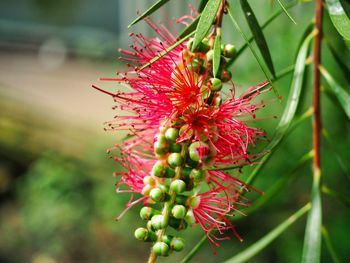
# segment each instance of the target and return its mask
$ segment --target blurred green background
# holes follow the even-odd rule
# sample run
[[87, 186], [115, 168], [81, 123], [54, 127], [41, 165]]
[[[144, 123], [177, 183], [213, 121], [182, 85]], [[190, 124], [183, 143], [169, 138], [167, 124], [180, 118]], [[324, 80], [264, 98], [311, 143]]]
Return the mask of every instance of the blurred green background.
[[[19, 262], [47, 263], [62, 262], [146, 262], [149, 245], [134, 241], [133, 235], [134, 229], [144, 224], [138, 216], [138, 208], [131, 209], [119, 222], [114, 222], [129, 198], [128, 194], [116, 194], [114, 187], [116, 180], [111, 174], [119, 167], [106, 153], [106, 149], [122, 140], [121, 134], [103, 131], [103, 122], [113, 118], [113, 100], [89, 87], [93, 83], [105, 87], [118, 88], [98, 82], [99, 77], [113, 76], [114, 72], [124, 67], [116, 59], [119, 55], [116, 48], [129, 46], [127, 25], [136, 15], [136, 10], [143, 11], [150, 5], [150, 1], [84, 0], [70, 1], [24, 0], [0, 1], [0, 262], [14, 263]], [[311, 187], [311, 162], [299, 168], [280, 192], [262, 208], [235, 223], [239, 232], [244, 239], [243, 244], [235, 239], [224, 241], [215, 257], [207, 243], [192, 262], [220, 262], [247, 247], [285, 219], [309, 200]], [[323, 139], [322, 158], [324, 184], [349, 199], [350, 127], [349, 121], [332, 97], [323, 96], [322, 103], [323, 126], [329, 131], [332, 144]], [[301, 36], [313, 16], [313, 2], [291, 9], [291, 13], [297, 21], [297, 25], [292, 24], [285, 15], [281, 16], [264, 31], [266, 35], [277, 71], [292, 65]], [[253, 185], [265, 192], [294, 168], [300, 157], [311, 149], [311, 120], [308, 119], [291, 132], [262, 171]], [[349, 248], [350, 218], [349, 205], [326, 195], [323, 199], [324, 223], [329, 231], [336, 250], [344, 262], [350, 262]], [[305, 224], [304, 217], [250, 262], [300, 262]], [[248, 49], [232, 67], [233, 77], [238, 90], [262, 82], [265, 78]], [[283, 98], [282, 103], [275, 99], [259, 116], [267, 119], [254, 125], [264, 128], [271, 136], [278, 121], [272, 116], [280, 116], [286, 102], [292, 76], [287, 76], [274, 84]], [[340, 53], [344, 62], [349, 64], [349, 54], [325, 15], [325, 38]], [[187, 243], [186, 251], [159, 261], [164, 262], [178, 262], [202, 236], [201, 230], [197, 227], [184, 232]], [[261, 25], [279, 7], [266, 1], [250, 1]], [[188, 14], [188, 0], [171, 1], [164, 9], [170, 19]], [[346, 85], [344, 77], [324, 44], [324, 63], [330, 72]], [[225, 17], [224, 40], [239, 46], [244, 43]], [[309, 108], [311, 98], [309, 85], [303, 96], [299, 115]], [[248, 32], [237, 1], [231, 1], [234, 12], [243, 28]], [[143, 23], [134, 26], [133, 31], [152, 36], [152, 31]], [[321, 262], [331, 262], [329, 253], [324, 248]], [[246, 178], [251, 168], [243, 169], [242, 179]], [[162, 19], [162, 12], [158, 12], [154, 20]], [[253, 200], [260, 198], [256, 193], [249, 196]], [[264, 94], [266, 100], [275, 97], [271, 94]], [[311, 84], [311, 74], [305, 85]], [[339, 158], [343, 160], [343, 166], [338, 163]], [[198, 1], [189, 1], [197, 6]]]

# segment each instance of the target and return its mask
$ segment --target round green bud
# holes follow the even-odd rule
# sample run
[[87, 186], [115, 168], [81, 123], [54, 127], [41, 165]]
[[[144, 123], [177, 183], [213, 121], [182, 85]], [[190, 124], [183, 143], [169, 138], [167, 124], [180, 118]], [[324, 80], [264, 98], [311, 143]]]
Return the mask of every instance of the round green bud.
[[165, 197], [165, 193], [160, 189], [157, 187], [158, 188], [154, 188], [150, 191], [149, 195], [153, 201], [160, 202], [164, 201]]
[[193, 133], [193, 129], [189, 128], [189, 126], [190, 125], [186, 124], [182, 126], [179, 131], [179, 135], [182, 136], [183, 136], [188, 139], [191, 138], [194, 132]]
[[169, 152], [174, 153], [180, 153], [182, 149], [181, 145], [180, 144], [172, 143], [171, 143], [169, 147]]
[[206, 54], [207, 61], [212, 61], [214, 56], [214, 52], [212, 48], [211, 50], [209, 50]]
[[211, 90], [214, 91], [220, 91], [222, 87], [222, 81], [220, 79], [216, 78], [210, 78], [209, 80], [211, 84]]
[[179, 179], [178, 179], [171, 182], [170, 187], [170, 188], [174, 193], [179, 194], [185, 191], [186, 189], [186, 183], [183, 181]]
[[236, 56], [237, 52], [237, 51], [234, 45], [230, 44], [226, 44], [224, 47], [223, 51], [223, 55], [228, 58], [234, 58]]
[[158, 134], [155, 138], [154, 146], [154, 150], [156, 154], [162, 155], [167, 153], [169, 149], [169, 144], [164, 134]]
[[185, 247], [185, 243], [183, 239], [181, 238], [175, 237], [171, 240], [170, 247], [171, 249], [177, 252], [181, 251]]
[[190, 225], [192, 225], [196, 223], [196, 220], [193, 213], [192, 209], [191, 209], [187, 211], [185, 218], [184, 218], [186, 222]]
[[167, 139], [172, 142], [175, 142], [176, 140], [179, 136], [179, 130], [175, 128], [168, 128], [166, 132], [165, 131], [165, 135], [166, 139]]
[[148, 230], [145, 228], [140, 228], [142, 227], [138, 228], [137, 228], [134, 233], [135, 238], [138, 240], [145, 241], [147, 239], [148, 235]]
[[169, 154], [169, 155], [167, 159], [169, 165], [174, 168], [178, 166], [181, 166], [183, 163], [183, 158], [180, 153], [173, 153]]
[[153, 217], [152, 216], [160, 214], [160, 211], [157, 210], [150, 207], [143, 207], [140, 211], [140, 215], [141, 219], [145, 220], [149, 220]]
[[194, 180], [196, 182], [202, 181], [205, 177], [204, 171], [202, 170], [196, 169], [192, 169], [190, 176], [190, 178]]
[[157, 255], [158, 256], [168, 256], [169, 254], [169, 247], [166, 243], [162, 242], [157, 242], [153, 245], [152, 249], [153, 253]]
[[210, 49], [209, 40], [208, 38], [204, 38], [201, 42], [198, 47], [198, 51], [201, 52], [205, 53], [206, 52]]
[[200, 141], [196, 141], [189, 146], [189, 156], [191, 159], [192, 160], [196, 162], [201, 162], [203, 161], [209, 156], [210, 150], [209, 146], [205, 143]]
[[151, 185], [155, 185], [155, 179], [151, 176], [146, 176], [143, 178], [143, 182], [146, 186], [147, 184]]
[[152, 227], [156, 230], [163, 229], [167, 226], [166, 220], [165, 220], [163, 215], [154, 215], [151, 219], [151, 223]]
[[175, 205], [172, 209], [172, 213], [173, 217], [177, 219], [181, 219], [185, 217], [187, 211], [186, 210], [185, 206], [181, 205]]
[[150, 192], [153, 188], [154, 187], [148, 184], [146, 184], [143, 188], [141, 192], [143, 195], [148, 196]]
[[165, 175], [167, 166], [165, 162], [163, 161], [158, 160], [154, 165], [152, 169], [152, 174], [157, 177], [164, 177]]
[[200, 197], [198, 196], [194, 196], [190, 198], [189, 201], [189, 205], [190, 207], [195, 209], [196, 208], [199, 206], [200, 202]]

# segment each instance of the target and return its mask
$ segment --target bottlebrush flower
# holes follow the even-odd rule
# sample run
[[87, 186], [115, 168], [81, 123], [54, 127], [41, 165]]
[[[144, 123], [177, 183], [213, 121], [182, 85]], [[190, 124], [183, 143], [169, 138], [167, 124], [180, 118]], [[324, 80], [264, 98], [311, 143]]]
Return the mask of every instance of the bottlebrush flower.
[[[146, 68], [140, 68], [177, 41], [173, 34], [162, 25], [158, 26], [148, 19], [148, 23], [158, 34], [159, 38], [148, 38], [140, 34], [130, 34], [133, 40], [132, 51], [121, 50], [130, 68], [115, 78], [103, 78], [103, 80], [129, 84], [130, 92], [122, 91], [111, 92], [95, 87], [113, 97], [116, 103], [115, 109], [120, 109], [124, 114], [117, 115], [113, 121], [107, 123], [108, 129], [129, 131], [128, 139], [113, 148], [121, 151], [121, 156], [113, 158], [126, 170], [115, 174], [121, 178], [117, 186], [117, 192], [126, 191], [143, 196], [135, 201], [131, 198], [122, 214], [135, 204], [142, 202], [148, 205], [141, 214], [141, 218], [148, 221], [147, 228], [139, 228], [135, 234], [136, 239], [154, 242], [153, 253], [160, 255], [168, 255], [169, 251], [177, 251], [165, 234], [165, 229], [169, 226], [179, 230], [185, 229], [188, 224], [200, 225], [213, 246], [218, 246], [217, 240], [227, 239], [227, 232], [232, 231], [237, 238], [241, 240], [229, 218], [237, 212], [237, 206], [247, 206], [250, 202], [241, 197], [241, 192], [251, 188], [238, 179], [223, 171], [214, 170], [223, 166], [232, 165], [243, 166], [259, 154], [250, 154], [248, 150], [259, 139], [263, 139], [265, 134], [262, 130], [248, 126], [248, 122], [255, 118], [255, 112], [266, 104], [252, 101], [268, 86], [266, 82], [248, 89], [238, 96], [228, 71], [224, 65], [220, 65], [220, 71], [217, 77], [211, 76], [212, 61], [209, 54], [212, 50], [208, 40], [203, 40], [199, 49], [193, 53], [190, 49], [191, 41], [180, 45]], [[230, 91], [220, 92], [223, 82], [227, 82], [231, 87]]]

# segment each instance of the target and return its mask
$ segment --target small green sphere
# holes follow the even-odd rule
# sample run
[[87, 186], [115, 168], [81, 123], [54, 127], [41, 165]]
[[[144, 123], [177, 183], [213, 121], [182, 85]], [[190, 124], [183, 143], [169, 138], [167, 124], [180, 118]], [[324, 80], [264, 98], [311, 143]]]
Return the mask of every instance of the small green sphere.
[[174, 237], [171, 241], [170, 245], [171, 249], [172, 249], [177, 252], [181, 251], [185, 247], [185, 243], [183, 239], [182, 238]]
[[212, 91], [216, 91], [216, 92], [221, 90], [222, 86], [222, 81], [218, 78], [210, 78], [209, 80], [211, 84], [211, 89]]
[[148, 235], [148, 230], [145, 228], [140, 228], [142, 227], [138, 228], [137, 228], [134, 233], [135, 238], [138, 240], [146, 241], [145, 240], [147, 239]]
[[157, 187], [158, 188], [154, 188], [150, 191], [149, 195], [153, 201], [160, 202], [164, 201], [165, 197], [165, 193], [160, 189]]
[[185, 191], [186, 189], [186, 183], [183, 181], [179, 179], [178, 179], [171, 182], [170, 187], [170, 191], [171, 189], [174, 193], [179, 194]]
[[175, 142], [176, 140], [179, 136], [179, 130], [175, 128], [168, 128], [165, 133], [165, 135], [166, 139], [167, 139], [172, 142]]
[[169, 165], [174, 168], [178, 166], [181, 166], [183, 163], [183, 158], [180, 153], [173, 153], [169, 154], [169, 155], [167, 159]]
[[169, 147], [169, 152], [174, 153], [180, 153], [182, 148], [180, 144], [172, 143], [171, 143]]
[[156, 230], [163, 229], [167, 226], [166, 222], [163, 216], [164, 215], [154, 215], [151, 220], [152, 227]]
[[190, 178], [194, 180], [196, 182], [202, 181], [203, 180], [205, 176], [203, 175], [205, 175], [203, 170], [196, 169], [192, 169], [192, 170], [190, 174]]
[[236, 56], [237, 52], [237, 51], [234, 45], [230, 44], [226, 44], [224, 47], [223, 51], [223, 55], [228, 58], [234, 58]]
[[209, 156], [210, 150], [209, 146], [205, 143], [201, 141], [196, 141], [189, 146], [189, 155], [191, 159], [192, 160], [196, 162], [201, 162], [203, 161]]
[[162, 242], [157, 242], [153, 245], [152, 249], [155, 255], [156, 254], [158, 256], [168, 256], [169, 254], [169, 247], [166, 243]]
[[212, 61], [214, 56], [214, 52], [212, 49], [210, 50], [206, 53], [206, 57], [208, 61]]
[[181, 219], [185, 217], [187, 211], [186, 210], [185, 206], [181, 205], [175, 205], [172, 209], [172, 213], [173, 217], [175, 217], [177, 219]]
[[164, 177], [165, 175], [167, 166], [165, 162], [158, 160], [154, 165], [152, 169], [152, 172], [154, 176], [159, 177]]

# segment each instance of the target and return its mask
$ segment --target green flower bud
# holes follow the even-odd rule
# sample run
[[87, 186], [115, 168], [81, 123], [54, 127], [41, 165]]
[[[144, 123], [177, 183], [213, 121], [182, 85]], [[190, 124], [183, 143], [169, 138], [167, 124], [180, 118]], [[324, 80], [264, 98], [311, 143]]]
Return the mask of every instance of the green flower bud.
[[179, 135], [182, 136], [183, 136], [188, 139], [191, 138], [194, 132], [193, 133], [193, 129], [189, 128], [189, 126], [190, 125], [186, 124], [182, 126], [179, 131]]
[[200, 141], [196, 141], [189, 146], [189, 156], [193, 161], [200, 162], [204, 161], [209, 155], [210, 154], [210, 150], [209, 146], [205, 143]]
[[190, 210], [188, 210], [184, 219], [185, 219], [186, 222], [190, 225], [192, 225], [196, 223], [196, 220], [193, 213], [192, 209]]
[[195, 209], [196, 208], [199, 206], [200, 202], [200, 197], [198, 196], [194, 196], [190, 198], [189, 201], [189, 205], [190, 207]]
[[212, 61], [214, 56], [214, 52], [211, 48], [211, 50], [209, 50], [206, 54], [207, 61]]
[[157, 255], [158, 256], [168, 256], [169, 254], [169, 247], [166, 243], [162, 242], [157, 242], [153, 245], [152, 249], [153, 253]]
[[167, 224], [165, 219], [163, 215], [154, 215], [151, 219], [151, 224], [154, 229], [157, 230], [166, 228]]
[[152, 172], [154, 176], [159, 177], [164, 177], [165, 175], [167, 166], [165, 162], [163, 161], [158, 160], [154, 165], [152, 169]]
[[167, 153], [169, 149], [169, 144], [164, 134], [158, 134], [155, 138], [154, 146], [154, 150], [156, 154], [163, 155]]
[[183, 158], [180, 153], [173, 153], [169, 154], [169, 155], [167, 159], [169, 165], [174, 168], [178, 166], [181, 166], [183, 163]]
[[178, 179], [171, 182], [170, 187], [170, 188], [174, 193], [179, 194], [185, 191], [186, 189], [186, 183], [183, 181], [179, 179]]
[[165, 135], [166, 139], [167, 139], [172, 142], [175, 142], [176, 140], [179, 136], [179, 130], [175, 128], [168, 128], [166, 132], [165, 131]]
[[183, 239], [181, 238], [175, 237], [171, 240], [170, 247], [171, 249], [177, 252], [181, 251], [185, 247], [185, 243]]
[[145, 176], [143, 180], [144, 184], [147, 185], [147, 184], [151, 185], [155, 185], [155, 179], [151, 176]]
[[209, 81], [211, 84], [211, 90], [214, 91], [220, 91], [222, 87], [222, 83], [220, 79], [216, 78], [210, 78]]
[[154, 188], [150, 191], [149, 195], [153, 201], [160, 202], [164, 201], [165, 199], [165, 192], [161, 190], [161, 189], [157, 187], [158, 188]]
[[150, 207], [143, 207], [140, 211], [140, 215], [141, 219], [145, 220], [149, 220], [155, 215], [161, 214], [159, 213], [161, 212], [157, 210]]
[[169, 152], [174, 153], [180, 153], [182, 149], [181, 145], [180, 144], [172, 143], [171, 143], [169, 147]]
[[138, 228], [137, 228], [134, 233], [135, 238], [138, 240], [145, 241], [147, 239], [148, 235], [148, 230], [145, 228], [140, 228], [142, 227]]
[[224, 47], [223, 51], [223, 55], [228, 58], [234, 58], [236, 56], [237, 52], [237, 51], [234, 45], [230, 44], [226, 44]]
[[172, 209], [172, 213], [173, 217], [177, 219], [181, 219], [185, 217], [187, 211], [186, 210], [185, 206], [181, 205], [175, 205]]
[[141, 192], [143, 195], [148, 196], [150, 192], [153, 188], [153, 186], [152, 186], [148, 184], [144, 186]]
[[190, 178], [194, 180], [196, 182], [201, 181], [205, 178], [205, 174], [203, 170], [193, 169], [192, 170], [190, 176]]
[[198, 51], [201, 52], [205, 53], [206, 52], [210, 49], [209, 40], [208, 38], [204, 38], [201, 42], [198, 47]]

